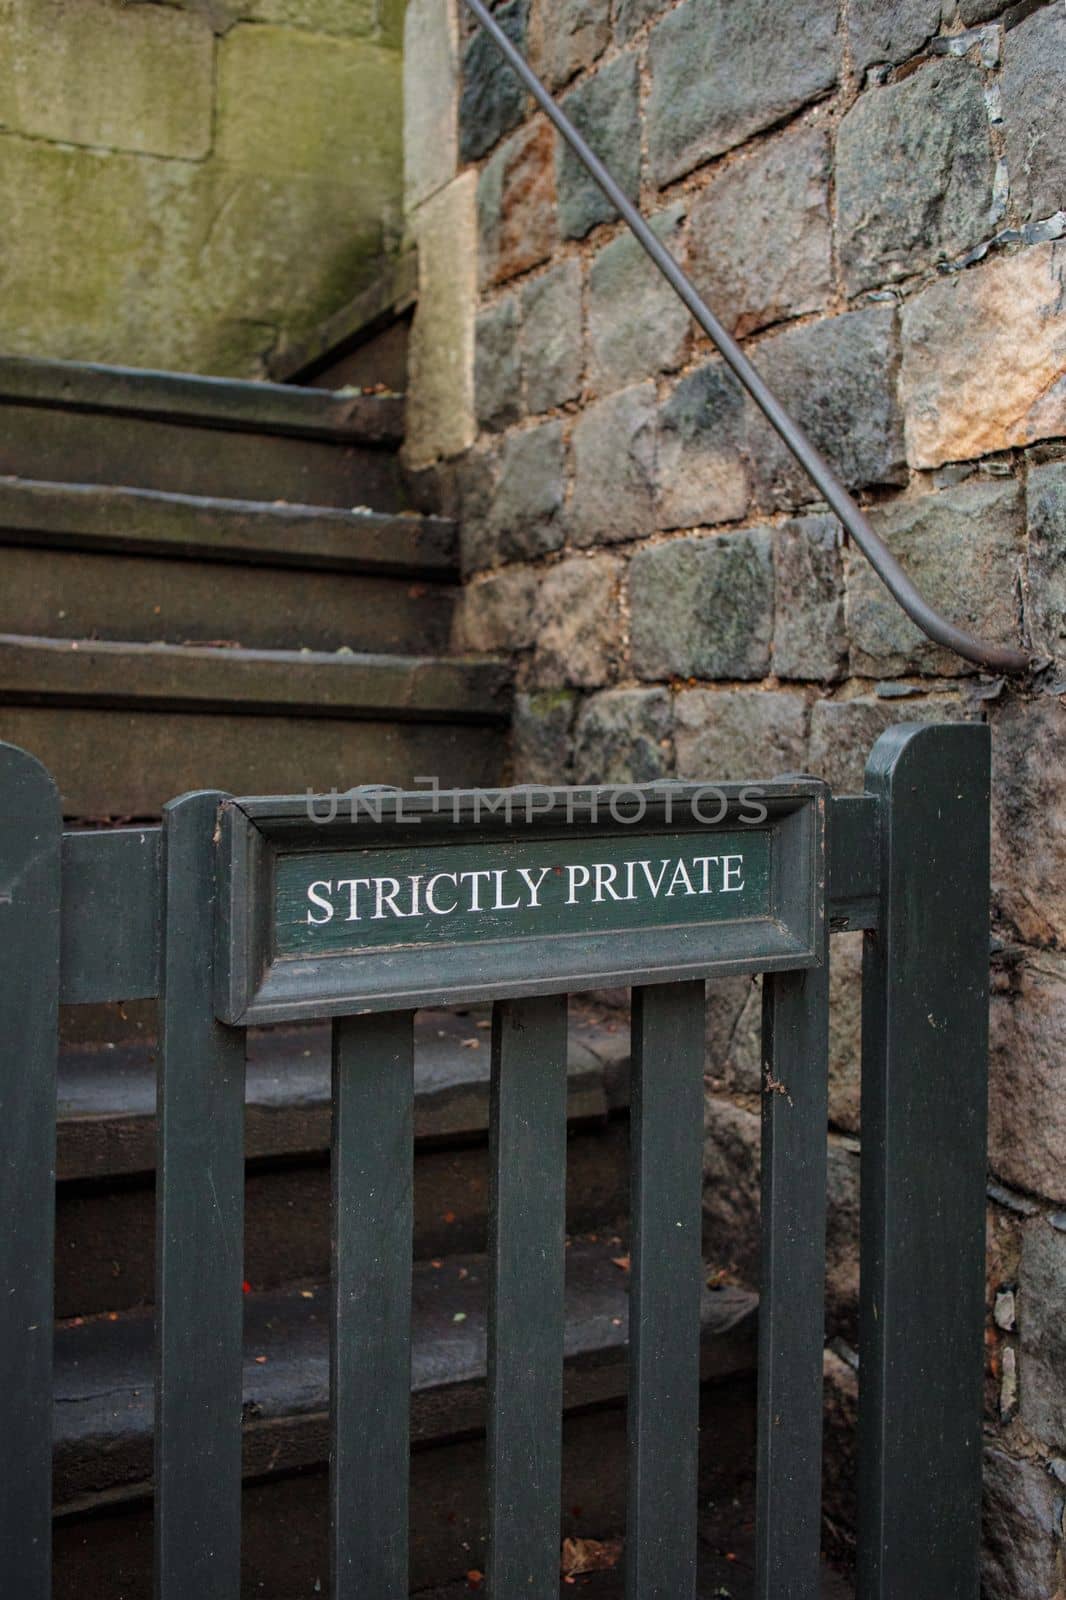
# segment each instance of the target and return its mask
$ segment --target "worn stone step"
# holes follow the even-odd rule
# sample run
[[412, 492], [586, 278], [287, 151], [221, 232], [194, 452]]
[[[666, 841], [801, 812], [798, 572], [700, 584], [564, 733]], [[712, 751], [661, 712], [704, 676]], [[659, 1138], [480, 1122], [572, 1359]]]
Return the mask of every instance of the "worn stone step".
[[[412, 1453], [410, 1484], [410, 1589], [424, 1600], [457, 1600], [483, 1594], [487, 1544], [485, 1451], [483, 1438], [477, 1436], [418, 1448]], [[699, 1600], [750, 1594], [753, 1509], [754, 1381], [748, 1373], [706, 1383], [701, 1393]], [[289, 1476], [275, 1475], [245, 1483], [242, 1504], [241, 1600], [304, 1600], [329, 1593], [327, 1473], [314, 1467]], [[144, 1500], [121, 1503], [110, 1516], [60, 1516], [54, 1526], [54, 1600], [85, 1600], [86, 1596], [121, 1594], [124, 1600], [151, 1600], [152, 1506]], [[567, 1413], [563, 1427], [560, 1539], [616, 1539], [624, 1530], [626, 1490], [626, 1415], [622, 1402]], [[590, 1599], [619, 1592], [602, 1586], [617, 1578], [617, 1572], [561, 1581], [561, 1597], [585, 1590]], [[845, 1600], [847, 1587], [825, 1587], [825, 1600]]]
[[59, 361], [0, 357], [0, 473], [55, 481], [131, 485], [179, 492], [345, 506], [367, 505], [382, 511], [399, 509], [405, 501], [395, 452], [402, 438], [404, 403], [400, 395], [355, 393]]
[[[154, 1124], [154, 1065], [149, 1044], [63, 1053], [60, 1071], [56, 1243], [56, 1312], [59, 1318], [124, 1310], [153, 1300], [155, 1255]], [[261, 1033], [250, 1040], [247, 1106], [244, 1275], [255, 1290], [329, 1275], [329, 1039], [320, 1027]], [[487, 1149], [489, 1042], [484, 1013], [424, 1012], [418, 1017], [416, 1053], [415, 1254], [426, 1258], [485, 1248], [489, 1197]], [[615, 1230], [628, 1209], [628, 1139], [625, 1119], [608, 1119], [608, 1081], [625, 1069], [619, 1039], [597, 1026], [572, 1029], [569, 1073], [567, 1199], [569, 1225], [574, 1231]]]
[[362, 783], [412, 784], [416, 776], [436, 776], [444, 786], [489, 785], [500, 780], [510, 689], [508, 669], [486, 661], [351, 653], [295, 652], [62, 640], [0, 635], [0, 737], [34, 753], [58, 780], [67, 817], [154, 817], [169, 798], [195, 788], [267, 793], [343, 790]]
[[[59, 1326], [55, 1340], [54, 1491], [56, 1509], [69, 1514], [144, 1496], [152, 1473], [153, 1315], [145, 1311]], [[285, 1292], [245, 1296], [244, 1474], [261, 1480], [325, 1464], [328, 1457], [328, 1290], [321, 1285], [308, 1285]], [[485, 1421], [486, 1257], [456, 1254], [434, 1262], [416, 1262], [413, 1273], [411, 1440], [417, 1447], [482, 1431]], [[567, 1251], [564, 1405], [567, 1410], [613, 1401], [625, 1393], [629, 1279], [618, 1240], [593, 1244], [574, 1240]], [[702, 1292], [702, 1373], [707, 1380], [754, 1369], [756, 1298], [748, 1291], [727, 1287]]]
[[[57, 1178], [60, 1183], [106, 1180], [152, 1173], [155, 1163], [156, 1041], [149, 1037], [116, 1044], [69, 1046], [60, 1051], [58, 1079]], [[248, 1161], [271, 1161], [328, 1152], [330, 1132], [330, 1025], [317, 1023], [248, 1031], [245, 1150]], [[422, 1143], [454, 1143], [484, 1136], [488, 1130], [490, 1054], [489, 1008], [476, 1007], [462, 1010], [427, 1010], [417, 1013], [415, 1028], [415, 1138]], [[587, 1001], [573, 1000], [570, 1007], [568, 1117], [573, 1121], [603, 1117], [624, 1102], [629, 1046], [628, 1029], [609, 1012]]]
[[257, 503], [116, 487], [0, 479], [0, 633], [186, 644], [223, 639], [249, 647], [419, 653], [447, 651], [456, 591], [456, 528], [444, 519], [413, 514], [391, 515], [318, 506]]

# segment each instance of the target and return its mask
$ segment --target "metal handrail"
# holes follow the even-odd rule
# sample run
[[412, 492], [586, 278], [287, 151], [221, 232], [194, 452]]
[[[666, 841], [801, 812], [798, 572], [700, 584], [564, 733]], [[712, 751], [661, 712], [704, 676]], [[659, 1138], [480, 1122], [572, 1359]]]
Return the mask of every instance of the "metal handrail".
[[927, 637], [969, 661], [996, 673], [1021, 674], [1030, 669], [1030, 656], [1023, 651], [978, 639], [947, 620], [925, 599], [799, 424], [790, 416], [738, 344], [709, 309], [684, 271], [655, 234], [486, 8], [483, 0], [464, 0], [468, 7], [620, 215], [820, 492], [899, 605]]

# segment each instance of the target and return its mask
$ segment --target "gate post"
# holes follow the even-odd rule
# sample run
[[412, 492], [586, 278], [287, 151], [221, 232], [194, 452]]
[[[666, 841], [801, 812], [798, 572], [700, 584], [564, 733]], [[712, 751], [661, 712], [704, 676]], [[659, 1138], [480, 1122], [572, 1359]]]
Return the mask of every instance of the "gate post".
[[52, 1382], [54, 1220], [62, 818], [56, 786], [36, 759], [7, 744], [0, 746], [0, 1219], [0, 1430], [6, 1460], [0, 1475], [0, 1590], [24, 1600], [49, 1600], [51, 1576]]
[[895, 726], [878, 741], [867, 764], [866, 786], [879, 802], [880, 904], [877, 929], [865, 934], [862, 1031], [862, 1168], [858, 1592], [867, 1600], [977, 1600], [979, 1580], [984, 1300], [989, 918], [989, 730], [981, 724]]

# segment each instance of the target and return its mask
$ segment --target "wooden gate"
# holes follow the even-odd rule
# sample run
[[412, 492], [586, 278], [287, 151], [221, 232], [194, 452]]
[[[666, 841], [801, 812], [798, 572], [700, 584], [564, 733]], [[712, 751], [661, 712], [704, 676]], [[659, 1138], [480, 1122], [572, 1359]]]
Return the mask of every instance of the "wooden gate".
[[50, 1596], [52, 1348], [57, 1025], [59, 1005], [158, 997], [160, 1011], [155, 1420], [155, 1559], [157, 1600], [235, 1600], [240, 1592], [243, 1145], [245, 1026], [300, 1018], [333, 1017], [332, 1131], [331, 1504], [332, 1591], [337, 1600], [397, 1600], [407, 1592], [414, 1008], [426, 1004], [493, 1001], [489, 1380], [489, 1593], [498, 1600], [557, 1594], [560, 1525], [567, 993], [607, 985], [632, 985], [632, 1236], [626, 1592], [631, 1600], [682, 1600], [695, 1594], [705, 978], [765, 973], [756, 1593], [763, 1600], [814, 1600], [819, 1584], [825, 1241], [829, 934], [866, 929], [863, 977], [859, 1592], [863, 1600], [976, 1600], [980, 1500], [988, 952], [988, 730], [977, 725], [895, 727], [875, 746], [862, 796], [835, 798], [814, 778], [734, 785], [405, 795], [369, 789], [322, 802], [193, 794], [170, 803], [159, 827], [64, 833], [54, 783], [28, 754], [0, 745], [0, 1540], [0, 1588], [21, 1600]]

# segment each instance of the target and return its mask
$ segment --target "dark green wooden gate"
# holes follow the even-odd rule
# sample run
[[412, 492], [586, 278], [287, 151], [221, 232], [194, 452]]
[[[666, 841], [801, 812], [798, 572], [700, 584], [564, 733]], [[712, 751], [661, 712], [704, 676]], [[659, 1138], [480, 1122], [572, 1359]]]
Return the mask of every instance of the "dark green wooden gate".
[[57, 1024], [58, 1005], [159, 997], [155, 1531], [157, 1600], [237, 1600], [240, 1583], [244, 1025], [325, 1015], [333, 1020], [332, 1583], [336, 1600], [397, 1600], [406, 1593], [414, 1007], [428, 1002], [494, 1001], [489, 1353], [489, 1592], [498, 1600], [557, 1594], [560, 1516], [567, 992], [612, 983], [632, 984], [632, 1263], [626, 1583], [630, 1600], [684, 1600], [695, 1592], [705, 977], [765, 972], [756, 1594], [763, 1600], [812, 1600], [819, 1590], [829, 933], [866, 929], [863, 982], [859, 1592], [863, 1600], [976, 1600], [980, 1487], [988, 952], [988, 730], [955, 725], [893, 728], [873, 750], [862, 796], [834, 798], [812, 778], [747, 785], [398, 797], [357, 791], [329, 822], [311, 820], [306, 802], [186, 796], [167, 807], [161, 827], [64, 833], [54, 783], [29, 755], [0, 745], [0, 1576], [2, 1594], [44, 1600], [50, 1595], [52, 1347]]

